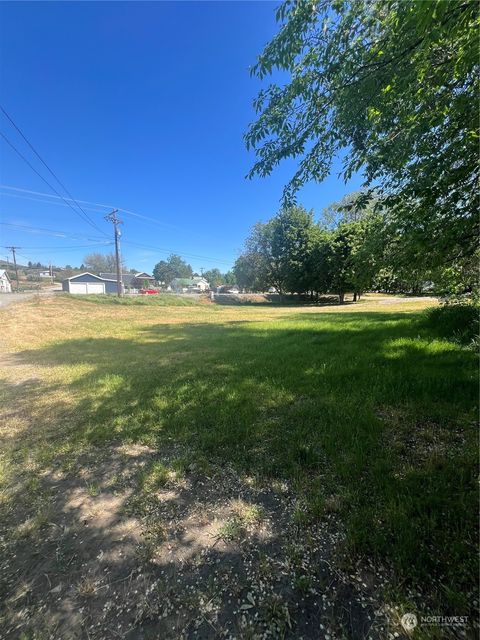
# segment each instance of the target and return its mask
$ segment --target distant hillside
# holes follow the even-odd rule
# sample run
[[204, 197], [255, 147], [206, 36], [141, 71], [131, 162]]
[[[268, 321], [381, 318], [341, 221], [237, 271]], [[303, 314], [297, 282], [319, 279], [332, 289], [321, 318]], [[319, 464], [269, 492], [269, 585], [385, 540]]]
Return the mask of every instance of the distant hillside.
[[[6, 262], [8, 261], [2, 260], [0, 258], [0, 269], [14, 270], [14, 266], [12, 261]], [[17, 262], [17, 267], [20, 269], [28, 269], [28, 266], [26, 265], [21, 264]]]

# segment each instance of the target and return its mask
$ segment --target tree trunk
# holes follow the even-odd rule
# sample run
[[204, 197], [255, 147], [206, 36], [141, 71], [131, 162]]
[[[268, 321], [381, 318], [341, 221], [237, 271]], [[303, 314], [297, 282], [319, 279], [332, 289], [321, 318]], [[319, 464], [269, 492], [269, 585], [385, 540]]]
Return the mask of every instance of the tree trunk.
[[338, 294], [339, 298], [339, 300], [340, 304], [344, 304], [345, 294], [346, 293], [342, 292]]
[[358, 292], [354, 291], [353, 300], [353, 302], [356, 302], [357, 300], [357, 293]]

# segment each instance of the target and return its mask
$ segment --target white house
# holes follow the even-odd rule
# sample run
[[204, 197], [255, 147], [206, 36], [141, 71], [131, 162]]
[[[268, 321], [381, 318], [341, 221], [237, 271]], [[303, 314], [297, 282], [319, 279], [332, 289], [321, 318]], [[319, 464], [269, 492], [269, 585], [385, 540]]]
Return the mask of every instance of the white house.
[[193, 277], [192, 279], [194, 284], [194, 288], [195, 288], [201, 291], [205, 291], [209, 289], [210, 287], [209, 283], [205, 278], [201, 277]]
[[172, 291], [179, 293], [194, 293], [203, 292], [209, 290], [210, 286], [208, 282], [205, 278], [201, 277], [195, 277], [191, 278], [175, 278], [169, 285]]
[[6, 270], [0, 270], [0, 293], [11, 293], [12, 291], [11, 283], [10, 279]]

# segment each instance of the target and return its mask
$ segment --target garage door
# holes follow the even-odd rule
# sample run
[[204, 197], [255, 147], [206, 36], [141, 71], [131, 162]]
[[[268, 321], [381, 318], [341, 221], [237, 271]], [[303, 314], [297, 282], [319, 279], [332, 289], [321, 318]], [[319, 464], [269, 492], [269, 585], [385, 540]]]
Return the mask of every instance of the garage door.
[[75, 294], [101, 294], [105, 293], [105, 287], [104, 283], [87, 283], [83, 282], [77, 283], [70, 282], [69, 289], [70, 293]]
[[86, 283], [87, 285], [87, 293], [92, 294], [103, 294], [105, 291], [105, 287], [104, 283]]

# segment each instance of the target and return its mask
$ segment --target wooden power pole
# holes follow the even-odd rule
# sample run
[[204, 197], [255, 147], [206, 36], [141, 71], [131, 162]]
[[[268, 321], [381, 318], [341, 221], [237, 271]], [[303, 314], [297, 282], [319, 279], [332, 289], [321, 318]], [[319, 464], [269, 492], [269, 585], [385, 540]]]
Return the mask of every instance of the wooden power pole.
[[118, 210], [114, 209], [111, 213], [104, 217], [106, 220], [113, 223], [114, 227], [115, 249], [116, 266], [117, 282], [117, 297], [123, 297], [123, 291], [122, 272], [121, 268], [120, 247], [120, 243], [119, 239], [121, 234], [119, 228], [118, 230], [118, 225], [123, 223], [117, 216]]
[[16, 287], [16, 291], [19, 292], [19, 283], [18, 270], [16, 260], [16, 250], [21, 248], [20, 247], [12, 246], [8, 246], [10, 247], [5, 247], [12, 252], [16, 277], [16, 281], [17, 285]]

